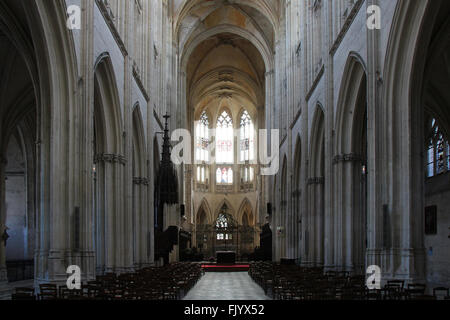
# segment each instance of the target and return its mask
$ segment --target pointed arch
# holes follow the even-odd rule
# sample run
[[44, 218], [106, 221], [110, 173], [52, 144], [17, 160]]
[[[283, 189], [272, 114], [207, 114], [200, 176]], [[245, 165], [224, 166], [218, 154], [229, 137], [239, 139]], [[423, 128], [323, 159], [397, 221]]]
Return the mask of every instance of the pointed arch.
[[94, 108], [95, 126], [99, 135], [97, 137], [102, 144], [97, 144], [97, 151], [102, 153], [119, 154], [123, 151], [122, 142], [123, 122], [121, 114], [121, 109], [115, 74], [111, 59], [108, 53], [104, 53], [99, 58], [96, 64], [94, 73], [95, 77], [94, 82]]
[[[335, 128], [336, 128], [336, 136], [335, 155], [353, 153], [355, 148], [359, 145], [358, 136], [354, 135], [357, 126], [361, 124], [364, 119], [365, 109], [361, 110], [361, 108], [366, 108], [367, 102], [367, 86], [365, 66], [364, 62], [360, 56], [352, 52], [348, 57], [341, 83], [342, 83], [339, 95]], [[360, 101], [364, 98], [366, 101]]]
[[365, 273], [365, 259], [367, 243], [367, 161], [367, 78], [364, 63], [360, 57], [354, 54], [350, 54], [347, 61], [338, 100], [336, 124], [336, 137], [334, 165], [336, 201], [335, 213], [337, 217], [335, 223], [351, 226], [348, 231], [341, 230], [336, 233], [335, 242], [339, 247], [335, 250], [343, 252], [337, 264], [345, 266], [351, 271], [360, 274]]
[[216, 163], [221, 164], [229, 164], [234, 163], [235, 152], [234, 149], [234, 124], [232, 114], [228, 111], [226, 109], [222, 108], [218, 116], [216, 123]]
[[325, 127], [325, 117], [324, 110], [321, 104], [318, 103], [313, 117], [310, 142], [310, 165], [309, 172], [310, 178], [316, 178], [323, 177], [324, 173], [324, 149]]
[[241, 203], [241, 204], [238, 211], [238, 221], [240, 225], [253, 226], [255, 225], [255, 216], [253, 208], [251, 203], [249, 199], [246, 197]]
[[146, 149], [144, 125], [139, 104], [137, 103], [133, 106], [132, 119], [132, 172], [133, 178], [132, 199], [133, 247], [133, 261], [135, 265], [141, 265], [147, 262], [148, 256], [147, 240], [148, 228], [147, 204], [146, 200], [148, 181], [145, 161], [146, 157]]
[[304, 232], [304, 250], [306, 257], [305, 262], [315, 266], [323, 266], [324, 262], [324, 219], [324, 196], [325, 174], [324, 170], [325, 160], [325, 115], [324, 110], [320, 102], [317, 102], [316, 109], [313, 118], [309, 150], [309, 155], [310, 161], [307, 186], [308, 198], [308, 211], [305, 215], [304, 220], [305, 231]]
[[[13, 70], [19, 74], [22, 85], [29, 85], [21, 101], [29, 100], [9, 114], [15, 119], [11, 122], [5, 119], [5, 112], [1, 120], [5, 126], [0, 134], [0, 154], [2, 154], [8, 142], [5, 138], [11, 135], [11, 131], [24, 126], [24, 122], [34, 122], [31, 127], [34, 132], [26, 140], [36, 137], [32, 142], [32, 150], [28, 155], [35, 158], [25, 160], [35, 163], [35, 169], [39, 174], [30, 171], [30, 175], [34, 175], [36, 180], [30, 183], [29, 193], [36, 195], [35, 204], [35, 215], [39, 225], [36, 236], [34, 277], [36, 281], [53, 281], [63, 272], [63, 260], [71, 256], [70, 248], [63, 246], [70, 242], [73, 233], [69, 214], [61, 216], [59, 212], [72, 212], [75, 206], [74, 197], [70, 197], [71, 191], [77, 192], [79, 186], [77, 180], [79, 175], [85, 173], [84, 168], [78, 171], [70, 167], [70, 160], [76, 154], [74, 141], [79, 129], [71, 120], [71, 116], [80, 114], [76, 94], [78, 82], [77, 62], [72, 35], [66, 27], [66, 1], [56, 0], [50, 3], [46, 1], [32, 1], [26, 4], [15, 1], [1, 1], [0, 6], [0, 32], [15, 49], [14, 53], [10, 53], [6, 63], [21, 60], [21, 70]], [[0, 192], [0, 234], [4, 231], [5, 213], [4, 192]], [[4, 270], [5, 253], [4, 248], [0, 248], [0, 269]], [[51, 257], [56, 267], [49, 269], [49, 252], [58, 252]], [[52, 242], [51, 239], [65, 239], [64, 244]], [[4, 183], [3, 167], [0, 171], [0, 182]], [[1, 272], [0, 282], [5, 281], [6, 272]], [[84, 270], [89, 277], [93, 270]], [[31, 120], [26, 118], [30, 117], [27, 108], [31, 108]], [[67, 249], [65, 257], [59, 255]], [[54, 223], [58, 223], [58, 228], [51, 227]], [[69, 125], [68, 130], [59, 130]], [[83, 264], [92, 265], [83, 259]], [[16, 129], [10, 125], [15, 122]], [[6, 66], [7, 71], [13, 64]], [[6, 47], [3, 41], [2, 50]]]
[[[370, 232], [368, 241], [370, 249], [381, 247], [385, 241], [388, 249], [381, 254], [368, 254], [368, 260], [372, 265], [382, 259], [389, 257], [388, 263], [404, 270], [401, 279], [423, 279], [435, 283], [442, 280], [448, 282], [447, 272], [438, 272], [432, 260], [440, 259], [441, 266], [447, 264], [433, 253], [433, 259], [428, 259], [424, 248], [433, 246], [424, 235], [424, 227], [423, 210], [427, 205], [424, 158], [425, 119], [432, 100], [443, 98], [433, 81], [442, 82], [443, 65], [445, 57], [437, 58], [441, 49], [448, 51], [448, 46], [449, 10], [449, 2], [444, 0], [425, 0], [423, 1], [398, 1], [393, 18], [386, 53], [386, 60], [383, 72], [382, 112], [385, 116], [383, 120], [391, 130], [385, 133], [383, 149], [385, 160], [389, 165], [384, 170], [382, 177], [377, 183], [388, 185], [378, 192], [386, 199], [386, 217], [391, 218], [389, 228], [384, 227], [385, 238], [379, 238], [379, 230]], [[435, 110], [440, 113], [439, 121], [444, 132], [450, 132], [450, 118], [448, 110], [448, 103], [444, 102], [441, 107]], [[383, 225], [383, 218], [377, 216], [381, 209], [375, 208], [370, 214], [370, 226]], [[390, 258], [388, 250], [393, 247], [412, 252], [407, 258], [394, 256]], [[441, 32], [445, 32], [446, 42], [440, 36]], [[399, 278], [393, 271], [389, 276]], [[442, 86], [448, 92], [448, 86]], [[392, 197], [392, 192], [398, 196]]]
[[138, 103], [133, 107], [132, 119], [133, 137], [133, 154], [134, 158], [133, 165], [133, 175], [136, 177], [145, 177], [145, 160], [146, 148], [144, 124], [140, 107]]
[[236, 213], [234, 208], [228, 199], [227, 200], [226, 198], [222, 200], [216, 208], [214, 213], [214, 217], [213, 221], [215, 221], [219, 216], [220, 212], [225, 204], [228, 210], [228, 212], [227, 213], [233, 217], [235, 220], [236, 218]]
[[[196, 218], [196, 223], [197, 225], [201, 225], [204, 218], [206, 218], [206, 223], [203, 224], [206, 225], [212, 225], [214, 220], [213, 219], [212, 212], [209, 203], [206, 198], [203, 198], [201, 203], [197, 211]], [[202, 217], [202, 215], [203, 214], [206, 216]]]

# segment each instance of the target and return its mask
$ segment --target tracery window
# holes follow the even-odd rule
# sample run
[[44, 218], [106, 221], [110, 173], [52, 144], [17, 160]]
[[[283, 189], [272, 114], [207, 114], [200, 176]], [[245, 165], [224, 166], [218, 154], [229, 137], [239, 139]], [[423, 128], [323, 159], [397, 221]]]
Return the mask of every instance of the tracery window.
[[216, 228], [220, 229], [224, 229], [228, 228], [228, 221], [227, 217], [223, 214], [219, 214], [219, 215], [216, 221]]
[[432, 177], [440, 174], [449, 171], [450, 167], [450, 148], [449, 143], [440, 129], [436, 120], [437, 119], [432, 118], [429, 122], [428, 127], [428, 136], [427, 141], [428, 145], [427, 156], [427, 168], [426, 166], [427, 177]]
[[204, 183], [208, 183], [209, 179], [209, 171], [208, 166], [202, 165], [198, 165], [197, 168], [197, 182]]
[[200, 162], [209, 162], [210, 158], [209, 149], [210, 140], [209, 131], [209, 120], [206, 112], [203, 112], [200, 117], [200, 119], [197, 124], [196, 133], [196, 160]]
[[255, 146], [254, 148], [255, 143], [254, 138], [254, 126], [250, 116], [248, 112], [245, 110], [241, 117], [240, 124], [240, 162], [250, 161], [254, 161]]
[[216, 180], [217, 184], [233, 184], [233, 172], [232, 168], [228, 167], [218, 167], [216, 171]]
[[254, 168], [250, 166], [246, 166], [242, 168], [241, 173], [241, 179], [242, 183], [248, 183], [253, 182], [254, 176]]
[[[228, 228], [231, 227], [230, 222], [226, 214], [222, 213], [220, 213], [216, 221], [217, 236], [216, 237], [217, 240], [232, 240], [233, 238], [232, 234], [230, 233], [229, 232]], [[226, 206], [223, 207], [226, 208]]]
[[223, 111], [219, 117], [217, 121], [216, 136], [216, 163], [221, 164], [230, 164], [234, 162], [233, 142], [234, 138], [233, 129], [233, 122], [231, 117], [227, 111]]

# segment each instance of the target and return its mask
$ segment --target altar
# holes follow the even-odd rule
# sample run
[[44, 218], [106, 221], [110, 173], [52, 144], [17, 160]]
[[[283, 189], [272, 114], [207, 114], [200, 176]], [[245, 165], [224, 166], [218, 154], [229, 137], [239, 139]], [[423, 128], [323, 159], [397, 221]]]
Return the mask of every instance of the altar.
[[218, 251], [216, 252], [217, 258], [217, 264], [235, 264], [236, 260], [236, 252], [232, 251]]

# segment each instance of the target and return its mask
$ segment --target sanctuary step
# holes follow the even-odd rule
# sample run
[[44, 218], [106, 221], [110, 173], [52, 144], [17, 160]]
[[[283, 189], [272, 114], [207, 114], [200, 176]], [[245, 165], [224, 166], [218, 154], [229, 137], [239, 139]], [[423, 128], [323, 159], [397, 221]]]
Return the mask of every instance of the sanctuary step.
[[250, 264], [204, 264], [200, 267], [206, 272], [248, 272], [250, 268]]

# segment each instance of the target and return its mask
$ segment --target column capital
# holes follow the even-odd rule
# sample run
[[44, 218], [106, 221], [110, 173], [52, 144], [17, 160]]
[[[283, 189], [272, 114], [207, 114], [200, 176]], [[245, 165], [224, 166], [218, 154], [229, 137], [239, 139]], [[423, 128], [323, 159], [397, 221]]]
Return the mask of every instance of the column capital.
[[313, 177], [309, 179], [308, 180], [308, 185], [320, 185], [324, 184], [325, 179], [323, 178], [325, 177]]
[[134, 177], [133, 179], [133, 183], [136, 185], [142, 185], [147, 186], [149, 185], [149, 181], [148, 178], [142, 177]]
[[333, 159], [333, 164], [337, 164], [341, 162], [362, 162], [362, 157], [359, 155], [355, 153], [350, 153], [348, 154], [344, 154], [335, 156]]
[[104, 162], [111, 163], [119, 163], [122, 165], [126, 165], [127, 161], [125, 156], [116, 154], [97, 154], [94, 158], [94, 163]]

